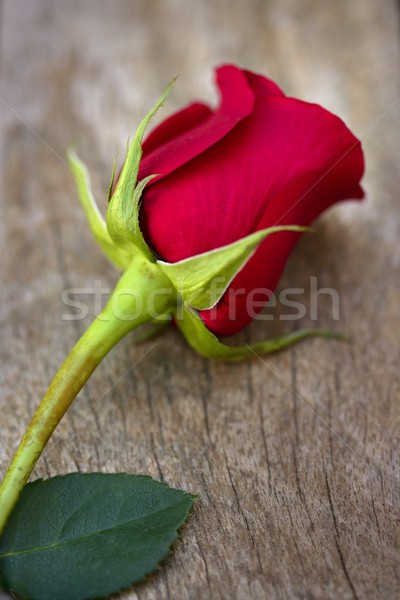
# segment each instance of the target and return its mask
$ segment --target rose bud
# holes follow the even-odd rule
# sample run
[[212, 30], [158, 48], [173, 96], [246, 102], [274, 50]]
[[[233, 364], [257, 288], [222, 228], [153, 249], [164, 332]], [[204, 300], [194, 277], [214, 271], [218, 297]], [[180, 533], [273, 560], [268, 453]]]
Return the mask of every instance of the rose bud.
[[[199, 102], [191, 104], [165, 120], [142, 142], [143, 135], [150, 119], [168, 95], [169, 87], [156, 106], [142, 122], [130, 147], [115, 189], [109, 196], [107, 227], [101, 222], [102, 234], [100, 238], [91, 224], [95, 235], [110, 259], [124, 269], [130, 264], [132, 256], [137, 252], [149, 263], [159, 265], [157, 273], [166, 275], [177, 296], [177, 306], [173, 312], [178, 325], [191, 345], [205, 356], [235, 359], [251, 356], [248, 346], [234, 349], [223, 346], [212, 334], [226, 336], [240, 331], [262, 307], [260, 300], [248, 310], [249, 295], [262, 290], [265, 303], [275, 288], [293, 246], [311, 222], [334, 203], [347, 199], [361, 199], [364, 193], [359, 183], [364, 170], [364, 160], [360, 142], [337, 116], [317, 105], [286, 97], [276, 84], [264, 77], [226, 64], [215, 71], [221, 98], [219, 106], [214, 110]], [[82, 202], [91, 222], [94, 202], [88, 199], [90, 186], [84, 166], [72, 153], [69, 159], [76, 176]], [[309, 335], [328, 335], [320, 330], [303, 330], [257, 345], [259, 351], [271, 352]]]
[[[169, 118], [151, 133], [143, 145], [144, 154], [139, 170], [139, 180], [153, 173], [160, 174], [146, 188], [143, 198], [140, 221], [144, 236], [152, 250], [166, 262], [175, 263], [232, 243], [254, 232], [271, 227], [294, 224], [307, 226], [322, 212], [335, 203], [350, 198], [363, 198], [363, 191], [359, 184], [365, 166], [360, 143], [339, 118], [317, 105], [286, 97], [276, 84], [262, 76], [228, 65], [219, 68], [216, 73], [221, 96], [220, 106], [215, 111], [202, 104], [193, 104]], [[251, 321], [246, 305], [248, 294], [257, 288], [274, 290], [290, 253], [300, 234], [295, 232], [281, 232], [267, 238], [233, 279], [214, 310], [202, 310], [201, 316], [208, 329], [219, 335], [235, 334]], [[229, 310], [232, 299], [235, 303], [235, 311]], [[230, 318], [230, 312], [235, 312], [235, 318]]]

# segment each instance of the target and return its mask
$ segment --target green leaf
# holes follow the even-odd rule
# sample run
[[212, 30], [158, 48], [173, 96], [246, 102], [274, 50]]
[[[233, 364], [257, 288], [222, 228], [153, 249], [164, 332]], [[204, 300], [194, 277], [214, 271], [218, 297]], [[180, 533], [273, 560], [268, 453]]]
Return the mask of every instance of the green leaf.
[[271, 234], [287, 231], [302, 232], [311, 230], [309, 228], [294, 225], [272, 227], [255, 232], [230, 244], [205, 253], [194, 256], [172, 264], [160, 260], [156, 262], [169, 278], [185, 302], [196, 309], [201, 310], [212, 308], [220, 299], [233, 279], [255, 252], [259, 244]]
[[115, 265], [123, 270], [131, 263], [132, 256], [117, 246], [108, 233], [105, 222], [99, 210], [91, 190], [91, 185], [89, 173], [87, 167], [73, 149], [68, 150], [68, 161], [74, 176], [80, 201], [84, 210], [91, 230], [94, 237], [100, 247], [109, 260]]
[[148, 477], [123, 474], [71, 474], [46, 480], [38, 480], [26, 486], [0, 540], [0, 587], [31, 600], [82, 600], [107, 596], [142, 580], [157, 568], [160, 561], [170, 554], [170, 547], [177, 538], [177, 529], [181, 527], [187, 518], [195, 497], [155, 481]]
[[268, 340], [250, 345], [236, 346], [231, 347], [224, 344], [211, 332], [207, 328], [197, 313], [189, 307], [181, 305], [180, 309], [182, 312], [176, 319], [178, 325], [189, 345], [200, 354], [211, 359], [220, 359], [226, 361], [240, 361], [246, 359], [253, 358], [258, 355], [269, 354], [279, 351], [296, 343], [310, 337], [322, 337], [332, 339], [344, 339], [342, 335], [321, 329], [305, 329], [297, 331]]
[[156, 262], [155, 257], [145, 241], [139, 226], [139, 212], [141, 195], [145, 185], [156, 175], [152, 175], [137, 184], [137, 176], [142, 155], [142, 139], [150, 120], [163, 104], [168, 96], [175, 81], [175, 78], [168, 86], [154, 107], [145, 117], [140, 124], [128, 149], [124, 165], [115, 190], [109, 203], [106, 218], [108, 231], [112, 239], [120, 246], [128, 250], [137, 249], [151, 262]]

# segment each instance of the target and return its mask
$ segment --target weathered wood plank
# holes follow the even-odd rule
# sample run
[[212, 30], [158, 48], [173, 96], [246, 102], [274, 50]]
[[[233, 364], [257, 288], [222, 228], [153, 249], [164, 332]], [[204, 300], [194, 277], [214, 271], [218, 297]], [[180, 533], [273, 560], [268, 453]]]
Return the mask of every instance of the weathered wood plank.
[[[118, 276], [101, 257], [91, 239], [75, 197], [72, 178], [64, 162], [67, 144], [76, 141], [91, 167], [98, 196], [103, 198], [115, 152], [122, 152], [127, 138], [172, 74], [182, 74], [167, 108], [171, 110], [194, 97], [211, 98], [210, 67], [227, 59], [276, 78], [289, 94], [320, 103], [340, 114], [363, 140], [367, 159], [366, 204], [341, 206], [321, 221], [319, 235], [302, 240], [285, 271], [282, 286], [309, 287], [310, 276], [340, 292], [340, 321], [332, 321], [330, 301], [320, 299], [317, 323], [310, 320], [310, 292], [305, 292], [307, 313], [300, 325], [324, 325], [350, 334], [351, 345], [315, 340], [272, 358], [234, 366], [207, 362], [189, 351], [175, 330], [138, 348], [127, 338], [115, 349], [88, 384], [60, 426], [35, 472], [36, 477], [77, 470], [144, 472], [200, 495], [197, 506], [172, 558], [149, 582], [122, 596], [127, 599], [274, 598], [391, 599], [399, 595], [399, 366], [400, 222], [398, 206], [398, 170], [400, 113], [398, 7], [392, 0], [273, 2], [230, 0], [198, 3], [175, 0], [71, 2], [8, 0], [2, 6], [0, 81], [3, 173], [1, 235], [1, 346], [2, 372], [0, 464], [3, 473], [30, 417], [61, 361], [90, 320], [93, 309], [84, 321], [65, 321], [61, 296], [65, 288], [112, 287]], [[294, 323], [279, 320], [279, 310], [274, 320], [250, 328], [240, 339], [255, 340], [291, 328]]]

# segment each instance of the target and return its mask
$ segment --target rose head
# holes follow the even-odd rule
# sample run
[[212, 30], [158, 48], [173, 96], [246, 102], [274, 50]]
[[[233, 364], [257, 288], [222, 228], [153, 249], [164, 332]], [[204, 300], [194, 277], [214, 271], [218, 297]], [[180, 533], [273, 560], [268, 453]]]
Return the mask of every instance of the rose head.
[[[151, 321], [156, 328], [173, 317], [189, 344], [204, 356], [229, 360], [248, 358], [256, 352], [271, 353], [309, 336], [338, 337], [330, 332], [314, 329], [299, 330], [252, 346], [225, 347], [216, 337], [235, 333], [247, 325], [273, 292], [289, 255], [299, 236], [320, 213], [341, 200], [364, 197], [359, 184], [364, 168], [362, 146], [339, 118], [317, 105], [286, 97], [274, 83], [262, 76], [226, 64], [217, 70], [217, 81], [221, 95], [220, 105], [215, 111], [201, 103], [194, 103], [164, 121], [143, 141], [144, 134], [151, 118], [167, 98], [172, 82], [151, 111], [143, 118], [128, 148], [124, 164], [114, 187], [114, 171], [109, 190], [106, 223], [102, 217], [91, 193], [87, 169], [73, 151], [68, 155], [82, 204], [97, 242], [111, 261], [125, 271], [113, 295], [123, 294], [125, 310], [130, 314], [134, 301], [129, 300], [128, 282], [143, 295], [147, 313], [140, 316], [141, 322]], [[156, 299], [157, 309], [150, 311], [150, 304]]]
[[[155, 173], [160, 174], [148, 184], [143, 193], [140, 215], [140, 223], [146, 242], [161, 259], [173, 263], [229, 244], [259, 230], [279, 225], [308, 225], [331, 205], [342, 200], [363, 198], [363, 191], [359, 184], [364, 168], [361, 144], [338, 117], [319, 106], [288, 97], [269, 79], [227, 64], [217, 69], [217, 81], [221, 95], [220, 105], [215, 111], [200, 103], [194, 103], [167, 119], [152, 132], [143, 143], [143, 156], [139, 169], [139, 181]], [[290, 252], [301, 233], [285, 231], [270, 236], [262, 242], [255, 253], [235, 277], [215, 308], [201, 311], [202, 319], [209, 329], [219, 335], [234, 334], [252, 320], [246, 309], [246, 296], [258, 287], [274, 291]], [[236, 320], [229, 319], [229, 300], [237, 289], [246, 290], [235, 298]]]

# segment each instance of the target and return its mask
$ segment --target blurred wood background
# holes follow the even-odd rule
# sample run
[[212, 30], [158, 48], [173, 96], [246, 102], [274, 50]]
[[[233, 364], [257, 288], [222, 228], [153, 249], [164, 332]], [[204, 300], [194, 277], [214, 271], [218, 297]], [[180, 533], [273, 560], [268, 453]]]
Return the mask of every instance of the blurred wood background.
[[[280, 286], [304, 287], [307, 315], [300, 321], [281, 321], [277, 310], [274, 320], [252, 326], [237, 339], [254, 341], [297, 327], [318, 325], [347, 333], [353, 341], [349, 344], [315, 339], [273, 357], [237, 365], [208, 362], [192, 352], [174, 329], [154, 341], [135, 347], [132, 337], [124, 340], [102, 364], [64, 419], [35, 470], [36, 478], [73, 471], [122, 471], [144, 473], [200, 495], [195, 510], [171, 557], [150, 580], [121, 596], [129, 600], [272, 599], [392, 599], [400, 597], [399, 471], [400, 393], [399, 361], [400, 303], [399, 128], [400, 124], [399, 5], [393, 0], [247, 0], [174, 0], [54, 1], [4, 0], [1, 4], [0, 104], [1, 116], [1, 397], [0, 466], [3, 474], [34, 410], [60, 363], [88, 324], [94, 309], [92, 296], [81, 296], [89, 305], [89, 316], [83, 321], [65, 321], [62, 291], [71, 288], [113, 287], [118, 275], [100, 254], [88, 230], [65, 159], [66, 146], [74, 142], [91, 169], [95, 193], [104, 198], [114, 156], [123, 153], [127, 139], [172, 75], [181, 74], [162, 116], [195, 98], [215, 101], [211, 68], [227, 60], [271, 76], [290, 95], [318, 102], [340, 115], [362, 140], [366, 155], [366, 202], [338, 206], [319, 222], [319, 234], [302, 239], [289, 263]], [[340, 320], [333, 320], [331, 302], [320, 299], [317, 322], [310, 320], [309, 276], [318, 276], [318, 286], [336, 288], [340, 297]]]

